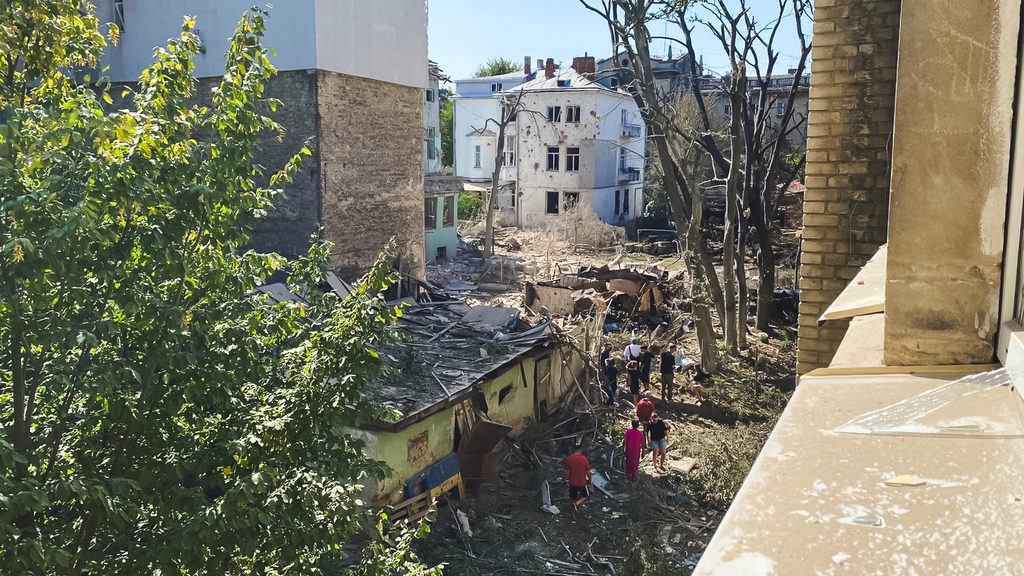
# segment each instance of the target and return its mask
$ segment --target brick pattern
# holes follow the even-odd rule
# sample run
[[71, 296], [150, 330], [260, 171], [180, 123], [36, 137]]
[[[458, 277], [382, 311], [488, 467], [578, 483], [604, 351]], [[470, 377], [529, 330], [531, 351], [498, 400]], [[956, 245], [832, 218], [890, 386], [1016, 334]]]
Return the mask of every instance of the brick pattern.
[[845, 322], [831, 322], [819, 327], [816, 320], [882, 244], [886, 243], [890, 168], [890, 143], [893, 121], [898, 40], [901, 0], [815, 0], [809, 116], [803, 238], [799, 277], [801, 294], [798, 347], [798, 375], [829, 364], [849, 324]]

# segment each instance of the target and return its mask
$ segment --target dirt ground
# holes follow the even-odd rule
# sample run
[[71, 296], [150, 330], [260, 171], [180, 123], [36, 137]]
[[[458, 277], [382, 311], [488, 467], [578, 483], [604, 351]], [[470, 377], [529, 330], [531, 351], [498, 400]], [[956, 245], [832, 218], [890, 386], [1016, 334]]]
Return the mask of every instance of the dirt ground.
[[[657, 410], [670, 427], [668, 462], [697, 461], [688, 475], [680, 471], [658, 472], [651, 465], [650, 451], [645, 451], [638, 480], [629, 483], [622, 472], [621, 437], [633, 416], [633, 406], [621, 398], [614, 409], [600, 406], [601, 392], [591, 381], [588, 401], [577, 396], [571, 404], [545, 422], [535, 423], [516, 439], [508, 441], [499, 481], [471, 486], [467, 498], [440, 501], [430, 535], [415, 546], [421, 559], [428, 564], [447, 563], [446, 574], [590, 574], [637, 575], [690, 574], [788, 399], [795, 371], [795, 344], [791, 331], [781, 328], [774, 334], [750, 334], [748, 350], [739, 358], [724, 357], [720, 368], [705, 385], [711, 400], [698, 409], [693, 396], [677, 391], [674, 404], [661, 401], [654, 384]], [[548, 232], [501, 230], [496, 255], [522, 262], [521, 273], [505, 292], [468, 294], [470, 303], [521, 307], [524, 280], [546, 280], [589, 264], [601, 265], [620, 257], [620, 263], [653, 263], [674, 272], [684, 267], [677, 255], [623, 254], [621, 249], [571, 245]], [[568, 491], [561, 479], [562, 463], [580, 437], [591, 466], [607, 483], [584, 504], [578, 523], [570, 523]], [[618, 359], [631, 336], [656, 345], [667, 345], [666, 333], [688, 358], [699, 357], [695, 333], [672, 329], [653, 333], [644, 327], [630, 326], [624, 331], [606, 335]], [[428, 266], [428, 280], [439, 286], [471, 281], [474, 268], [463, 259]], [[780, 262], [795, 257], [795, 236], [783, 231]], [[542, 510], [542, 491], [545, 481], [550, 490], [552, 509]], [[457, 511], [466, 515], [472, 537], [458, 524]], [[676, 322], [686, 316], [681, 309], [670, 314]], [[509, 244], [520, 244], [520, 249], [508, 250]]]

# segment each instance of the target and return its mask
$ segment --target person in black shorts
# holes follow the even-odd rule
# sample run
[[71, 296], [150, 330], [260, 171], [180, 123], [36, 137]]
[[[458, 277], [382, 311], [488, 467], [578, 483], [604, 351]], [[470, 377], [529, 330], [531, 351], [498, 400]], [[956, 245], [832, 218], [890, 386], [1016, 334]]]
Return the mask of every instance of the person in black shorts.
[[640, 393], [640, 371], [638, 361], [632, 360], [627, 363], [626, 370], [627, 368], [628, 383], [630, 392], [634, 406], [635, 406], [638, 401]]

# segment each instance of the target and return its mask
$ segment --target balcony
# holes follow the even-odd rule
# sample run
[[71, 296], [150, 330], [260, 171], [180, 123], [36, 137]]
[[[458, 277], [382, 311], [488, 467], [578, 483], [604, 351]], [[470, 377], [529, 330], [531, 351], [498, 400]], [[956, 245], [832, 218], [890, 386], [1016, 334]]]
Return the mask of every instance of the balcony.
[[623, 123], [622, 126], [622, 138], [640, 138], [642, 131], [641, 126], [635, 124]]
[[637, 182], [641, 180], [641, 173], [639, 168], [631, 167], [630, 168], [626, 168], [618, 170], [618, 182]]

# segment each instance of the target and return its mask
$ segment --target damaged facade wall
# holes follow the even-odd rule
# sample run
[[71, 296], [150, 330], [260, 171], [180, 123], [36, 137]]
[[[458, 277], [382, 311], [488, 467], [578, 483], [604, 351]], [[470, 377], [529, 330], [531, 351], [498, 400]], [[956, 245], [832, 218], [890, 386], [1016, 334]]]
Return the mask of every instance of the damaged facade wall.
[[509, 365], [507, 369], [482, 382], [479, 386], [487, 407], [486, 415], [488, 420], [513, 427], [511, 435], [516, 436], [524, 430], [528, 419], [534, 417], [534, 397], [536, 386], [534, 377], [535, 371], [535, 359], [523, 356], [519, 362]]
[[[893, 153], [893, 194], [889, 220], [900, 223], [890, 229], [887, 266], [884, 359], [886, 365], [978, 364], [992, 362], [995, 350], [1007, 190], [1015, 82], [1018, 74], [1017, 48], [1020, 0], [997, 0], [975, 3], [972, 8], [920, 0], [903, 0]], [[956, 226], [935, 225], [954, 218]], [[966, 54], [970, 64], [983, 61], [985, 65], [962, 65]], [[937, 28], [948, 32], [935, 36]]]
[[830, 0], [816, 2], [808, 126], [806, 182], [802, 252], [798, 273], [801, 300], [799, 310], [798, 375], [829, 364], [845, 333], [849, 322], [831, 322], [819, 328], [818, 318], [887, 239], [890, 159], [889, 140], [893, 125], [896, 69], [901, 0], [864, 1], [860, 0]]
[[318, 133], [325, 236], [336, 244], [332, 252], [332, 266], [341, 278], [353, 280], [368, 270], [380, 252], [392, 237], [396, 239], [400, 272], [420, 279], [424, 277], [424, 230], [422, 152], [422, 89], [328, 72], [318, 71], [317, 78], [320, 123]]
[[352, 431], [354, 436], [366, 439], [368, 457], [385, 462], [393, 471], [388, 477], [376, 483], [376, 494], [373, 501], [381, 503], [401, 501], [405, 481], [452, 453], [454, 449], [454, 410], [444, 410], [406, 428], [393, 432], [356, 430]]

